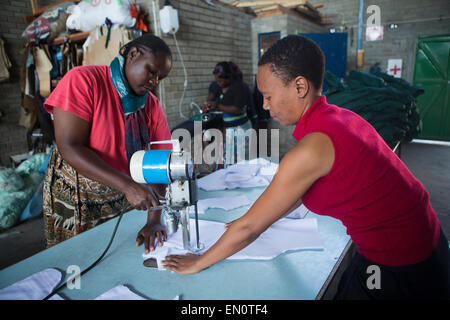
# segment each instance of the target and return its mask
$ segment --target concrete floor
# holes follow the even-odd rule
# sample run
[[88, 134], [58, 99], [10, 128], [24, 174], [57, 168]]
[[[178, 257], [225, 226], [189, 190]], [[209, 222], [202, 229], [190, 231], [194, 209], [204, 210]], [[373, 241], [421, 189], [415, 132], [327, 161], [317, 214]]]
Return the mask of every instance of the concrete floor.
[[[431, 203], [437, 214], [442, 227], [448, 238], [450, 231], [450, 147], [422, 144], [410, 143], [402, 145], [401, 150], [401, 158], [412, 172], [424, 185], [430, 194]], [[45, 249], [45, 243], [43, 238], [44, 228], [42, 217], [37, 217], [26, 221], [12, 228], [0, 233], [0, 270], [29, 257]]]

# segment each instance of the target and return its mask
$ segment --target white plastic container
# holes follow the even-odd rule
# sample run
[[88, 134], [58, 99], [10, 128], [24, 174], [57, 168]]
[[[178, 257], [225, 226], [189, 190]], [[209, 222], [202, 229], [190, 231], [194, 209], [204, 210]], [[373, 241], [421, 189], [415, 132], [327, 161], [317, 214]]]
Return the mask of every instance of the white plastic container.
[[160, 10], [159, 15], [160, 13], [160, 23], [162, 31], [165, 33], [175, 34], [178, 30], [179, 28], [178, 13], [176, 9], [169, 5], [165, 6], [164, 7], [164, 8]]

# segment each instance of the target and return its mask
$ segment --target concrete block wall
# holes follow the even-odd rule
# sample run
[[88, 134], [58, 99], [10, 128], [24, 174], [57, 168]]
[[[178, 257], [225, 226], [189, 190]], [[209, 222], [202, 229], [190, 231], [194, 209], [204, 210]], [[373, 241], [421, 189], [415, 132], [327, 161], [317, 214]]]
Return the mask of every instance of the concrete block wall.
[[283, 14], [285, 15], [268, 16], [260, 18], [256, 18], [252, 19], [251, 25], [252, 29], [252, 56], [254, 57], [253, 62], [252, 71], [253, 75], [257, 75], [257, 65], [259, 57], [258, 46], [258, 35], [262, 33], [280, 32], [280, 37], [282, 38], [288, 35], [288, 21], [287, 14]]
[[[161, 36], [167, 43], [171, 49], [173, 56], [173, 67], [168, 77], [163, 80], [165, 96], [161, 100], [165, 101], [164, 107], [170, 128], [186, 120], [183, 116], [188, 117], [199, 111], [195, 109], [193, 113], [190, 107], [191, 101], [201, 105], [206, 99], [210, 82], [214, 80], [212, 72], [216, 64], [221, 61], [234, 61], [241, 69], [244, 75], [244, 80], [252, 87], [253, 82], [252, 71], [251, 30], [251, 16], [238, 11], [218, 6], [209, 5], [199, 0], [194, 1], [182, 0], [170, 2], [178, 12], [180, 26], [176, 37], [186, 70], [188, 83], [184, 97], [180, 114], [179, 106], [183, 91], [185, 78], [183, 69], [173, 36], [162, 34]], [[164, 6], [164, 1], [160, 1], [160, 8]]]
[[[363, 71], [368, 71], [375, 62], [380, 62], [382, 70], [386, 71], [388, 59], [403, 59], [402, 78], [410, 82], [413, 80], [413, 76], [417, 37], [425, 35], [448, 34], [450, 30], [450, 5], [448, 0], [429, 0], [425, 1], [415, 0], [398, 0], [394, 1], [386, 0], [365, 0], [364, 5], [364, 21], [362, 46], [365, 51]], [[348, 32], [347, 68], [348, 72], [356, 68], [356, 62], [358, 31], [358, 16], [359, 0], [342, 0], [338, 1], [328, 0], [309, 0], [311, 4], [324, 3], [323, 7], [318, 10], [332, 18], [333, 24], [328, 28], [336, 28], [337, 32], [343, 31], [338, 27], [345, 26], [344, 32]], [[368, 16], [366, 12], [368, 5], [379, 5], [381, 13], [381, 23], [384, 27], [384, 38], [380, 41], [365, 41], [365, 29]], [[398, 24], [398, 29], [390, 29], [389, 24]]]

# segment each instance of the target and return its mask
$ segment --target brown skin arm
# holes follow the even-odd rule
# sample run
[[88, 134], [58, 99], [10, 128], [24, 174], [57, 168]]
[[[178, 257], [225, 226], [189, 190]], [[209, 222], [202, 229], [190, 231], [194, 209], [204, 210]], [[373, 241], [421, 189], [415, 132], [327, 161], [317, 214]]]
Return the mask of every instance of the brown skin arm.
[[116, 170], [103, 161], [93, 150], [88, 147], [90, 131], [90, 123], [69, 112], [58, 108], [54, 108], [54, 118], [55, 138], [59, 151], [64, 159], [82, 175], [118, 190], [124, 194], [132, 207], [141, 210], [148, 210], [148, 221], [146, 226], [153, 225], [159, 220], [161, 211], [150, 211], [150, 207], [159, 205], [158, 198], [164, 195], [163, 186], [153, 186], [137, 183], [129, 176], [121, 172]]
[[206, 104], [210, 105], [214, 103], [216, 99], [216, 95], [212, 92], [211, 91], [208, 95], [206, 100]]
[[297, 204], [299, 200], [317, 179], [328, 174], [332, 167], [334, 160], [334, 149], [330, 140], [326, 135], [319, 133], [311, 133], [304, 137], [283, 159], [271, 183], [245, 215], [233, 222], [222, 236], [210, 249], [200, 256], [189, 254], [185, 256], [174, 255], [166, 257], [163, 263], [165, 268], [181, 274], [191, 274], [196, 273], [228, 257], [242, 249], [258, 238], [260, 234], [276, 221], [286, 215]]

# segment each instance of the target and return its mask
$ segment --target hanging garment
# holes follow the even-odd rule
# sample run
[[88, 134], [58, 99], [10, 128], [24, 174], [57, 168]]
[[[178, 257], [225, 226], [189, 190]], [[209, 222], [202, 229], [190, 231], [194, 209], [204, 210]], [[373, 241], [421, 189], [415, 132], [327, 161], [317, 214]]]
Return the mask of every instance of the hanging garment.
[[48, 54], [45, 49], [37, 47], [33, 47], [33, 53], [36, 71], [37, 71], [39, 81], [40, 95], [45, 98], [49, 97], [51, 90], [51, 86], [50, 71], [52, 70], [53, 66], [50, 59]]
[[9, 69], [12, 65], [6, 53], [4, 46], [4, 42], [0, 37], [0, 82], [8, 80], [10, 75], [9, 73]]
[[[132, 38], [128, 30], [124, 26], [117, 28], [114, 26], [108, 30], [105, 26], [95, 28], [91, 31], [89, 36], [83, 46], [83, 60], [82, 65], [109, 65], [116, 57], [119, 53], [121, 47], [132, 40]], [[109, 34], [109, 40], [108, 37], [108, 32]]]

